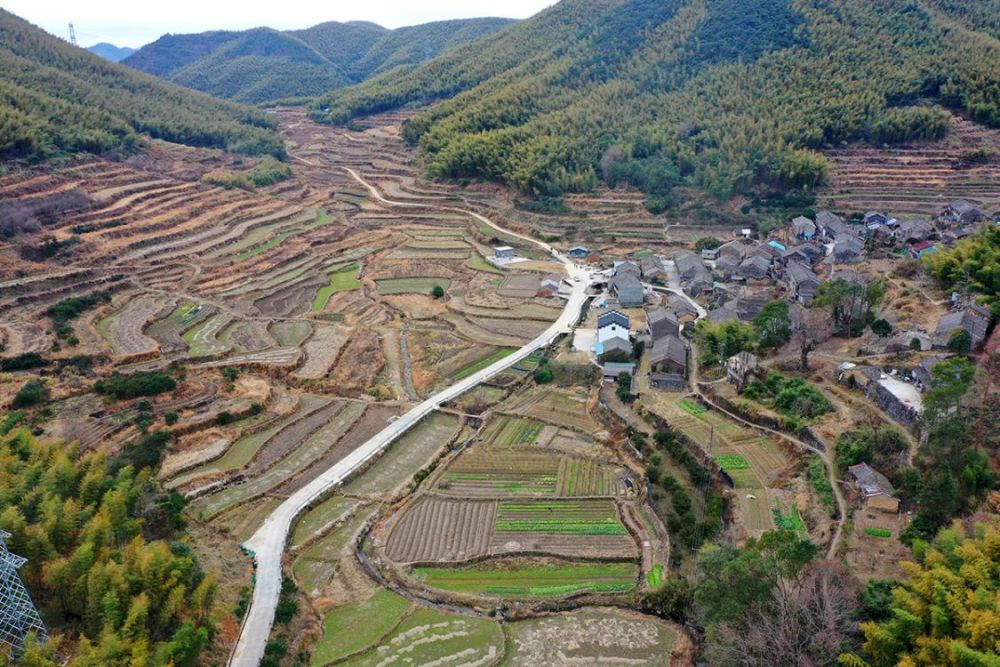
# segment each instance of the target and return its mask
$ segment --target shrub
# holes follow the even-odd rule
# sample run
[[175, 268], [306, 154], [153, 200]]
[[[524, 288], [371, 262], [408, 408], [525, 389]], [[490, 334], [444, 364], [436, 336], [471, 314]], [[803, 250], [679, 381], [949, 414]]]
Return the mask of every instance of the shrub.
[[178, 413], [173, 411], [169, 411], [164, 414], [164, 420], [167, 425], [173, 425], [177, 423], [179, 419]]
[[971, 352], [972, 346], [972, 338], [970, 333], [964, 329], [956, 329], [950, 334], [947, 344], [947, 349], [951, 352], [957, 354], [967, 354]]
[[159, 371], [139, 371], [125, 376], [116, 372], [108, 378], [95, 383], [95, 391], [118, 400], [124, 400], [146, 396], [153, 396], [176, 389], [176, 381], [168, 375]]
[[437, 299], [444, 297], [445, 293], [444, 288], [440, 285], [435, 285], [432, 290], [432, 296]]
[[171, 438], [171, 433], [164, 431], [157, 431], [143, 435], [136, 441], [125, 446], [116, 461], [116, 467], [121, 468], [131, 466], [137, 471], [147, 468], [155, 470], [162, 460], [163, 450]]
[[14, 409], [19, 409], [33, 407], [43, 403], [48, 399], [48, 390], [44, 383], [38, 379], [32, 379], [24, 384], [15, 396], [11, 404]]
[[35, 352], [27, 352], [14, 357], [0, 360], [0, 371], [7, 372], [25, 370], [47, 366], [51, 362]]

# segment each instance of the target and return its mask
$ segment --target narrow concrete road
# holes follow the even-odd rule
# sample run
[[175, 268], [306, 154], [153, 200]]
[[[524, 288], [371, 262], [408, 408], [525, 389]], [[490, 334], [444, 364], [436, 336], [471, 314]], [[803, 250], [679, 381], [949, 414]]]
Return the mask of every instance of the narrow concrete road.
[[[309, 484], [292, 495], [273, 511], [258, 530], [243, 546], [254, 552], [257, 565], [256, 580], [251, 603], [229, 662], [233, 667], [256, 667], [262, 659], [272, 626], [282, 581], [282, 561], [290, 528], [297, 516], [313, 502], [335, 488], [423, 418], [447, 402], [523, 360], [535, 351], [546, 346], [559, 336], [572, 331], [588, 298], [589, 272], [554, 250], [551, 246], [527, 236], [504, 229], [484, 216], [460, 208], [431, 206], [437, 210], [454, 211], [469, 215], [503, 233], [532, 243], [542, 248], [566, 266], [570, 277], [572, 290], [561, 316], [542, 334], [509, 356], [432, 396], [403, 415], [342, 460], [325, 471]], [[345, 167], [346, 172], [368, 189], [372, 197], [387, 205], [428, 207], [424, 204], [389, 201], [354, 171]]]

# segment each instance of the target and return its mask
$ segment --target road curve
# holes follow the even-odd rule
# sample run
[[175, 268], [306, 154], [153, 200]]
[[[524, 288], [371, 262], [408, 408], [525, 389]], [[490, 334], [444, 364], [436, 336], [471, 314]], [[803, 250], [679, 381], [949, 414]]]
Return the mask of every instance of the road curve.
[[[469, 215], [507, 235], [527, 241], [543, 249], [565, 265], [570, 275], [572, 290], [561, 316], [542, 334], [507, 357], [434, 395], [413, 408], [286, 500], [274, 510], [244, 546], [254, 553], [257, 565], [256, 578], [251, 603], [229, 662], [232, 667], [256, 667], [262, 659], [272, 626], [281, 588], [283, 555], [291, 526], [296, 517], [312, 503], [342, 482], [423, 418], [445, 403], [521, 361], [559, 336], [572, 330], [588, 298], [589, 273], [545, 243], [524, 235], [504, 229], [480, 214], [460, 208], [433, 206], [438, 209], [460, 212]], [[344, 167], [345, 171], [369, 190], [373, 198], [388, 205], [425, 207], [429, 205], [389, 201], [352, 169]]]

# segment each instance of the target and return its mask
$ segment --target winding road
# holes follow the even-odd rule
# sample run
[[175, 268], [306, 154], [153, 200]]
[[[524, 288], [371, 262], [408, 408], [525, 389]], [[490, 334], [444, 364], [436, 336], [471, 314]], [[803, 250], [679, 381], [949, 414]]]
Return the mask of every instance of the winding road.
[[[229, 662], [232, 667], [256, 667], [262, 659], [272, 626], [280, 593], [282, 577], [282, 561], [290, 529], [295, 519], [314, 502], [342, 483], [353, 473], [363, 467], [396, 439], [442, 405], [521, 361], [537, 350], [546, 346], [561, 335], [572, 331], [588, 298], [587, 291], [590, 284], [590, 273], [544, 242], [503, 228], [484, 216], [462, 208], [435, 206], [436, 210], [458, 212], [468, 215], [506, 235], [529, 242], [543, 249], [566, 267], [573, 287], [561, 316], [539, 336], [507, 357], [432, 396], [413, 408], [286, 500], [274, 510], [244, 546], [254, 553], [257, 567], [255, 584], [251, 603]], [[424, 203], [398, 202], [388, 200], [353, 169], [342, 168], [369, 191], [373, 199], [390, 206], [403, 207], [428, 207]]]

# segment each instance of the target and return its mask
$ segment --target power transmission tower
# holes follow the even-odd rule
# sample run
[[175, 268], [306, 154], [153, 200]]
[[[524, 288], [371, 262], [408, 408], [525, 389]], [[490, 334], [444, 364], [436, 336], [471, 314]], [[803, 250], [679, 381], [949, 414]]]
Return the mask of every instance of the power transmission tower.
[[41, 641], [47, 638], [46, 629], [17, 571], [28, 560], [8, 552], [5, 540], [12, 535], [0, 529], [0, 663], [6, 658], [11, 661], [23, 648], [26, 636], [33, 631]]
[[70, 41], [73, 46], [78, 46], [78, 44], [75, 32], [74, 26], [71, 21], [69, 24], [69, 31]]

